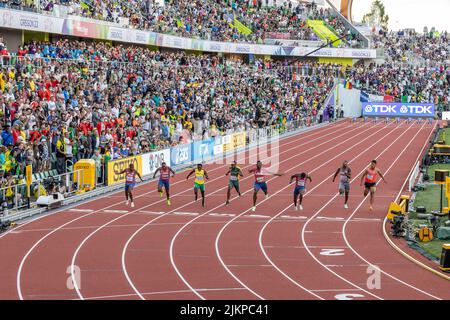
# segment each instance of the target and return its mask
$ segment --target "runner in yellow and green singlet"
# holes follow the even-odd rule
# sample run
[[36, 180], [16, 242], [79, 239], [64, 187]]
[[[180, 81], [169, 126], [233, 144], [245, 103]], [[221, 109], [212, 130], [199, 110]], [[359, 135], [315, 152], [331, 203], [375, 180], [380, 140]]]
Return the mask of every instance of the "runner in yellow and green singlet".
[[209, 178], [207, 172], [203, 169], [202, 164], [198, 164], [197, 167], [190, 172], [187, 177], [186, 180], [188, 180], [191, 175], [195, 173], [194, 187], [195, 201], [197, 201], [198, 197], [198, 190], [200, 190], [202, 197], [202, 205], [204, 208], [205, 204], [205, 179], [208, 180]]

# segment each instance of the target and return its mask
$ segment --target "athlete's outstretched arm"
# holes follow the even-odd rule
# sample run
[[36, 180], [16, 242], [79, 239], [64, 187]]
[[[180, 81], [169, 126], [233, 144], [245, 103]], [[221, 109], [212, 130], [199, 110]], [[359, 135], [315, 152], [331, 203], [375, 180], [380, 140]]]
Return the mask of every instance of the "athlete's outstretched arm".
[[307, 175], [307, 180], [308, 178], [311, 183], [312, 181], [312, 179], [310, 175]]
[[290, 185], [292, 183], [294, 179], [299, 175], [297, 174], [295, 174], [291, 176], [290, 181]]
[[136, 172], [137, 177], [138, 176], [142, 183], [143, 182], [144, 182], [139, 172], [137, 170]]
[[160, 170], [160, 168], [157, 168], [154, 173], [153, 178], [153, 180], [156, 176], [156, 175]]
[[384, 177], [380, 170], [378, 168], [377, 171], [381, 178], [386, 184], [387, 182]]
[[118, 172], [114, 170], [114, 172], [116, 175], [120, 175], [125, 173], [126, 171], [126, 169], [123, 170], [119, 172]]
[[172, 173], [172, 177], [174, 177], [176, 173], [175, 172], [170, 166], [169, 169]]
[[339, 173], [340, 172], [340, 168], [339, 167], [333, 177], [332, 181], [333, 181], [334, 183], [335, 179]]
[[239, 169], [239, 176], [244, 177], [243, 173], [241, 169]]
[[346, 174], [349, 180], [350, 178], [351, 180], [351, 170], [348, 166], [347, 174]]
[[187, 175], [186, 180], [188, 180], [191, 175], [195, 172], [195, 169], [191, 169], [193, 170]]
[[280, 177], [283, 176], [283, 173], [273, 173], [272, 175]]
[[225, 175], [226, 176], [228, 176], [229, 175], [231, 170], [228, 170]]
[[364, 178], [366, 177], [367, 173], [367, 169], [366, 169], [361, 177], [360, 184], [362, 186]]
[[204, 174], [206, 179], [209, 180], [209, 177], [206, 170], [204, 170]]

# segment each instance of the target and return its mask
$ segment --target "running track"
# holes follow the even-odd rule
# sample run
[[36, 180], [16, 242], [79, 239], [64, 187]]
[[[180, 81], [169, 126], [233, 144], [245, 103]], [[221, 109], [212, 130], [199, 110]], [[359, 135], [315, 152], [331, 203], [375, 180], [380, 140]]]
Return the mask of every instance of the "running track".
[[[227, 180], [224, 176], [228, 166], [215, 164], [206, 166], [211, 179], [207, 183], [207, 200], [205, 209], [193, 201], [192, 180], [186, 182], [184, 173], [178, 173], [171, 183], [172, 206], [168, 208], [155, 189], [155, 181], [140, 185], [135, 189], [136, 205], [133, 209], [125, 205], [121, 191], [23, 223], [11, 231], [0, 236], [2, 255], [0, 262], [0, 299], [344, 299], [450, 299], [450, 282], [416, 265], [391, 248], [383, 236], [383, 221], [388, 205], [402, 192], [410, 170], [422, 153], [436, 124], [418, 124], [352, 123], [343, 121], [280, 140], [278, 148], [280, 171], [286, 174], [281, 177], [271, 177], [268, 184], [270, 197], [266, 199], [259, 193], [257, 212], [250, 211], [253, 179], [247, 174], [249, 154], [242, 154], [247, 160], [243, 166], [245, 178], [241, 180], [242, 198], [233, 197], [230, 205], [224, 206]], [[363, 198], [359, 180], [361, 173], [373, 158], [377, 160], [388, 182], [379, 184], [374, 212], [368, 213], [368, 200]], [[343, 200], [337, 193], [337, 183], [331, 183], [331, 177], [344, 159], [349, 160], [353, 175], [349, 209], [343, 209]], [[308, 187], [303, 211], [294, 211], [292, 205], [292, 185], [288, 185], [290, 174], [308, 171], [314, 180]], [[379, 287], [367, 286], [371, 271], [379, 271]], [[407, 252], [430, 266], [437, 268], [414, 253]]]

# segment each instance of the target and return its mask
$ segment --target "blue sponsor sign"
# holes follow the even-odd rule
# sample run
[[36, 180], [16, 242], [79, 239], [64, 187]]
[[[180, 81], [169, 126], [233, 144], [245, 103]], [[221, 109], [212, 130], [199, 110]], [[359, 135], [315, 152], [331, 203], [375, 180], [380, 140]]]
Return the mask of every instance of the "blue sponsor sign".
[[363, 116], [370, 116], [405, 117], [435, 117], [435, 105], [428, 103], [387, 103], [371, 102], [362, 103]]
[[192, 158], [191, 148], [191, 144], [185, 144], [172, 148], [171, 150], [171, 154], [170, 158], [171, 166], [175, 166], [188, 163], [192, 161], [191, 156]]
[[209, 139], [207, 140], [194, 142], [192, 145], [192, 158], [191, 156], [192, 161], [202, 160], [207, 159], [214, 156], [214, 147], [215, 143], [214, 139]]

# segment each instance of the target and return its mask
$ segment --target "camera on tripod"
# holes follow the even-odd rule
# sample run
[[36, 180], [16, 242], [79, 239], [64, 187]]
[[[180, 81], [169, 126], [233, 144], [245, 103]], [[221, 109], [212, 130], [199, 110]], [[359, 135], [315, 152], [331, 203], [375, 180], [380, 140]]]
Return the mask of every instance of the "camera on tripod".
[[391, 227], [391, 232], [392, 236], [397, 237], [404, 237], [406, 234], [405, 217], [399, 212], [393, 211], [395, 212], [391, 212], [394, 214], [393, 219], [391, 222], [392, 226]]

